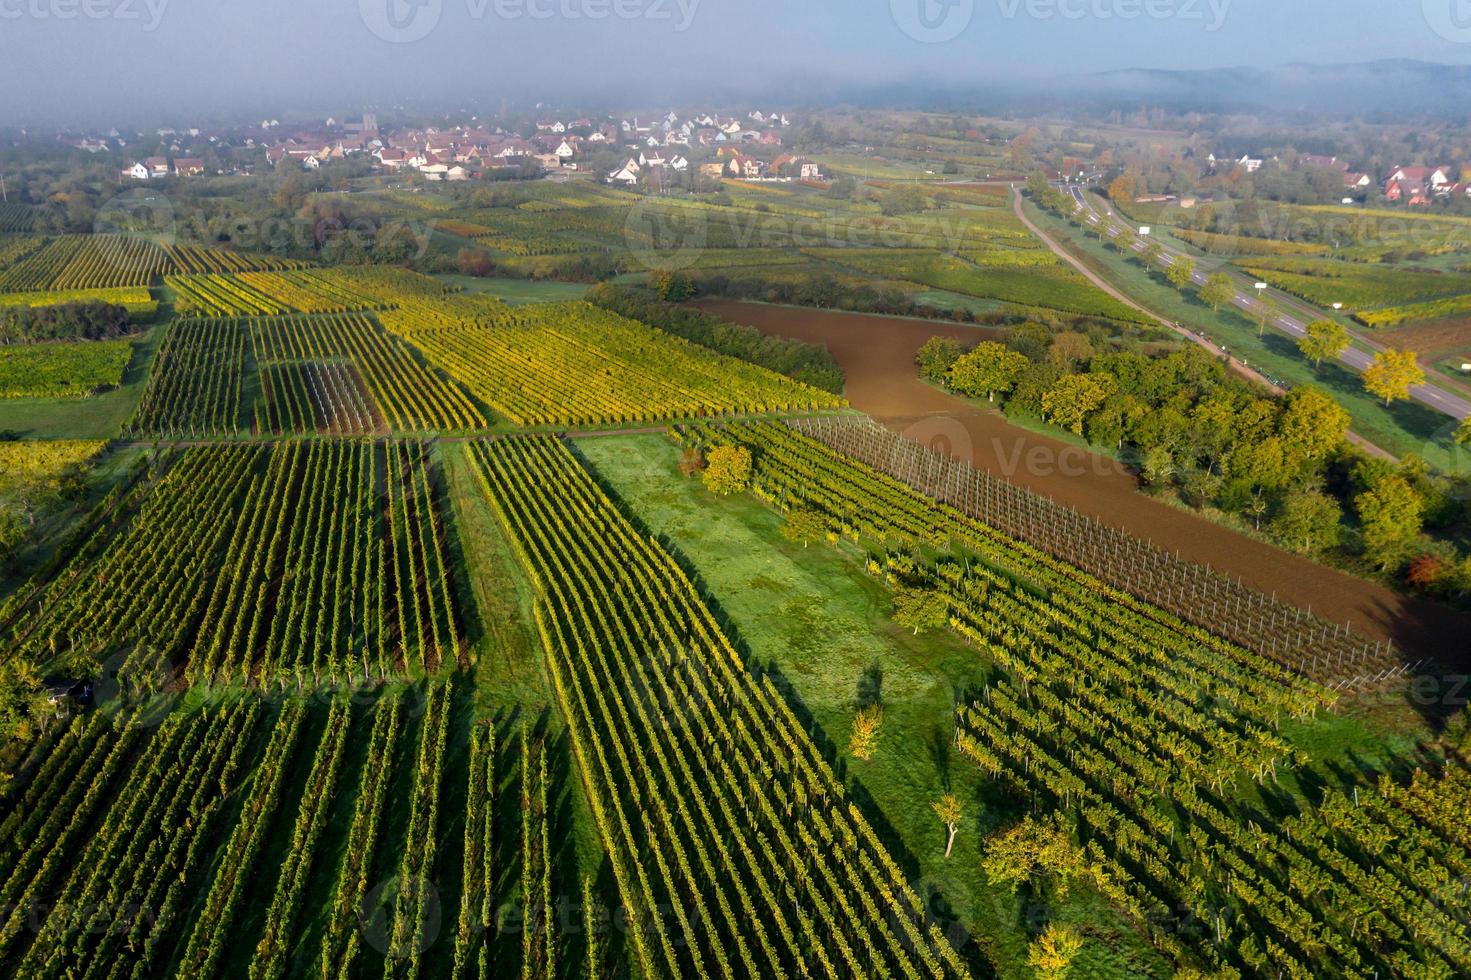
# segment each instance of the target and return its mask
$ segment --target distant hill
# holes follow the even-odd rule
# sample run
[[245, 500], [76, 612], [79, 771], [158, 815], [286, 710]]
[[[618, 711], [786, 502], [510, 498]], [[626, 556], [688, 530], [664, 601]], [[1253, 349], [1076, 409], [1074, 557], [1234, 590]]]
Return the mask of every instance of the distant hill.
[[1433, 64], [1410, 60], [1385, 60], [1367, 63], [1335, 65], [1291, 64], [1264, 68], [1246, 67], [1181, 71], [1134, 69], [1087, 75], [1085, 92], [1093, 99], [1189, 106], [1204, 110], [1266, 109], [1372, 113], [1390, 110], [1401, 112], [1464, 115], [1471, 104], [1471, 66]]
[[1267, 67], [1241, 67], [1192, 70], [1131, 69], [1039, 79], [1012, 73], [990, 79], [936, 83], [933, 78], [907, 80], [845, 93], [853, 102], [869, 105], [907, 105], [961, 111], [1040, 113], [1070, 109], [1136, 109], [1142, 104], [1177, 110], [1208, 112], [1339, 113], [1368, 116], [1429, 116], [1460, 120], [1471, 116], [1471, 66], [1436, 64], [1411, 60], [1385, 60], [1363, 63], [1328, 65], [1298, 63]]

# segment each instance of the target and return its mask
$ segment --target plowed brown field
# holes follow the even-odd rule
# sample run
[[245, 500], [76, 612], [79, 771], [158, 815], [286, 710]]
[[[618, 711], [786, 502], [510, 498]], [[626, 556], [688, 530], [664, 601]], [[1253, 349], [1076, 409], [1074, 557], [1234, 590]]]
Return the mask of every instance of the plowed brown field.
[[1471, 617], [1432, 603], [1403, 596], [1383, 587], [1311, 562], [1141, 494], [1134, 476], [1117, 462], [1074, 445], [1015, 426], [997, 412], [984, 410], [924, 383], [917, 375], [914, 353], [929, 338], [938, 334], [975, 341], [984, 330], [936, 321], [883, 317], [729, 301], [703, 301], [697, 305], [730, 321], [754, 326], [766, 333], [827, 345], [845, 372], [849, 402], [887, 426], [1086, 513], [1201, 564], [1205, 564], [1334, 621], [1349, 622], [1365, 636], [1392, 640], [1401, 649], [1456, 665], [1471, 661]]

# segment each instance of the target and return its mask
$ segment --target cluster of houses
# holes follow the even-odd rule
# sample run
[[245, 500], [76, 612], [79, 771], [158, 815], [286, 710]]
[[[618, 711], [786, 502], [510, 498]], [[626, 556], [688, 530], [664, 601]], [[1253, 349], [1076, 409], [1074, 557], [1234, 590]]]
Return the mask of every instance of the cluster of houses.
[[806, 159], [784, 154], [769, 162], [752, 155], [751, 150], [775, 150], [784, 143], [780, 130], [792, 125], [788, 115], [754, 110], [744, 117], [724, 117], [718, 114], [703, 113], [684, 119], [672, 111], [660, 119], [650, 122], [624, 119], [613, 133], [605, 133], [606, 142], [622, 142], [637, 154], [628, 156], [624, 163], [607, 174], [605, 180], [614, 185], [634, 186], [645, 180], [656, 184], [671, 174], [684, 174], [691, 169], [690, 156], [707, 156], [713, 149], [715, 158], [698, 166], [699, 175], [715, 180], [726, 177], [753, 180], [822, 180], [820, 166]]
[[1386, 200], [1397, 202], [1403, 201], [1409, 206], [1428, 206], [1432, 201], [1457, 197], [1471, 198], [1471, 167], [1462, 168], [1459, 172], [1449, 167], [1397, 167], [1385, 178], [1383, 189]]
[[[1427, 206], [1436, 201], [1459, 197], [1471, 198], [1471, 167], [1462, 168], [1425, 166], [1406, 167], [1396, 166], [1377, 183], [1386, 201], [1405, 204], [1412, 207]], [[1342, 174], [1343, 192], [1351, 197], [1363, 195], [1376, 186], [1375, 180], [1367, 173], [1354, 170], [1349, 162], [1335, 156], [1305, 155], [1297, 158], [1296, 167], [1329, 170]], [[1257, 172], [1269, 161], [1248, 156], [1237, 159], [1217, 158], [1213, 153], [1208, 159], [1208, 172], [1214, 174], [1224, 169], [1240, 169], [1248, 174]], [[1281, 165], [1281, 159], [1273, 156], [1271, 162]]]
[[193, 177], [202, 176], [205, 172], [205, 165], [203, 160], [196, 158], [176, 157], [171, 161], [169, 157], [155, 156], [136, 161], [119, 173], [121, 178], [141, 181], [167, 178], [172, 176], [185, 177]]
[[[1333, 156], [1305, 155], [1297, 159], [1297, 168], [1332, 170], [1343, 174], [1343, 187], [1346, 193], [1362, 192], [1374, 184], [1368, 174], [1352, 171], [1350, 163]], [[1254, 158], [1247, 154], [1237, 158], [1218, 158], [1214, 153], [1207, 156], [1207, 173], [1213, 175], [1233, 169], [1239, 169], [1248, 174], [1258, 173], [1269, 160], [1265, 158]], [[1270, 162], [1281, 166], [1281, 157], [1272, 157]]]
[[[472, 180], [496, 169], [536, 166], [548, 171], [587, 170], [589, 158], [627, 150], [623, 163], [604, 176], [609, 183], [625, 185], [653, 182], [697, 168], [704, 176], [764, 180], [821, 180], [821, 169], [811, 161], [780, 153], [790, 118], [783, 113], [754, 110], [742, 116], [703, 112], [684, 116], [672, 111], [658, 117], [542, 119], [518, 133], [476, 125], [437, 129], [432, 127], [382, 131], [373, 113], [342, 123], [331, 117], [321, 125], [296, 130], [268, 117], [258, 127], [204, 133], [197, 129], [160, 129], [156, 133], [166, 155], [133, 158], [118, 172], [120, 180], [145, 181], [205, 174], [204, 152], [219, 154], [223, 173], [250, 173], [262, 158], [272, 168], [291, 161], [308, 170], [355, 157], [372, 159], [374, 165], [388, 172], [414, 172], [432, 181]], [[125, 151], [129, 142], [114, 130], [105, 137], [91, 135], [68, 141], [74, 147], [93, 154]]]

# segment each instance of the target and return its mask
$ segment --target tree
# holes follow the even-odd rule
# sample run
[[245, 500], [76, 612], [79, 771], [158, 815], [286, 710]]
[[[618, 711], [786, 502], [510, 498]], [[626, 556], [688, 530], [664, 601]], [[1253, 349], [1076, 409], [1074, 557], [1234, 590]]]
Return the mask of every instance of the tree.
[[1408, 400], [1411, 388], [1424, 383], [1426, 379], [1415, 354], [1409, 351], [1385, 350], [1377, 354], [1371, 366], [1363, 372], [1364, 387], [1369, 393], [1384, 399], [1386, 407], [1396, 400]]
[[482, 249], [462, 248], [457, 252], [456, 265], [461, 274], [477, 277], [486, 277], [492, 275], [495, 269], [495, 264], [491, 255]]
[[814, 511], [798, 507], [791, 507], [787, 512], [781, 531], [782, 536], [789, 541], [803, 544], [804, 548], [816, 541], [821, 541], [828, 528], [821, 515]]
[[1140, 253], [1140, 257], [1146, 267], [1154, 267], [1160, 264], [1164, 254], [1162, 246], [1156, 241], [1151, 240], [1147, 242], [1144, 248]]
[[964, 348], [959, 342], [950, 338], [937, 336], [929, 339], [919, 350], [915, 356], [921, 377], [935, 383], [943, 383], [947, 374], [955, 363], [964, 353]]
[[1471, 416], [1460, 422], [1453, 435], [1454, 442], [1458, 445], [1471, 445]]
[[1171, 481], [1176, 471], [1176, 465], [1173, 455], [1167, 446], [1160, 444], [1147, 449], [1141, 461], [1141, 472], [1145, 482], [1153, 486], [1161, 486]]
[[1257, 301], [1258, 327], [1258, 337], [1264, 336], [1267, 323], [1275, 319], [1278, 314], [1277, 308], [1272, 304], [1264, 299]]
[[687, 448], [682, 454], [678, 465], [678, 470], [681, 475], [688, 479], [701, 472], [706, 468], [705, 460], [697, 448]]
[[1304, 490], [1289, 495], [1283, 502], [1279, 513], [1270, 526], [1275, 537], [1301, 553], [1314, 554], [1337, 544], [1342, 534], [1342, 511], [1337, 501], [1316, 490]]
[[948, 623], [949, 615], [948, 604], [943, 594], [932, 589], [902, 587], [895, 592], [893, 618], [898, 625], [912, 629], [916, 636], [923, 631], [942, 628]]
[[750, 450], [743, 446], [720, 446], [711, 450], [707, 458], [707, 465], [703, 475], [704, 484], [710, 491], [725, 496], [743, 492], [749, 484], [752, 462]]
[[19, 505], [0, 502], [0, 561], [9, 562], [22, 548], [30, 536], [30, 525]]
[[886, 216], [895, 216], [923, 211], [927, 205], [927, 199], [923, 191], [917, 186], [909, 185], [896, 188], [885, 193], [880, 200], [880, 212]]
[[19, 656], [0, 663], [0, 740], [25, 739], [33, 732], [31, 715], [39, 700], [43, 700], [41, 677], [33, 664]]
[[951, 857], [954, 841], [958, 832], [958, 825], [963, 816], [964, 810], [963, 805], [959, 799], [952, 794], [947, 793], [938, 800], [932, 803], [932, 808], [947, 831], [947, 841], [944, 857], [947, 861]]
[[1100, 870], [1089, 865], [1084, 851], [1078, 847], [1056, 822], [1041, 820], [1029, 815], [1017, 825], [989, 840], [982, 868], [992, 885], [1009, 885], [1014, 893], [1023, 882], [1045, 877], [1056, 886], [1058, 896], [1065, 898], [1072, 883], [1079, 879], [1099, 880]]
[[1294, 390], [1287, 398], [1277, 424], [1277, 429], [1288, 465], [1300, 470], [1311, 467], [1327, 459], [1345, 440], [1351, 423], [1351, 415], [1327, 393], [1315, 387], [1309, 386]]
[[1028, 964], [1033, 967], [1039, 980], [1063, 980], [1068, 976], [1073, 962], [1082, 949], [1084, 939], [1073, 927], [1051, 923], [1038, 938], [1029, 945]]
[[1086, 365], [1094, 357], [1095, 349], [1086, 335], [1076, 331], [1063, 331], [1055, 336], [1049, 346], [1047, 356], [1050, 363], [1064, 371], [1073, 371], [1080, 365]]
[[1134, 175], [1126, 172], [1122, 172], [1106, 187], [1106, 193], [1109, 199], [1116, 204], [1125, 204], [1132, 203], [1137, 194], [1137, 181]]
[[1199, 296], [1202, 301], [1211, 306], [1212, 310], [1218, 312], [1221, 307], [1231, 301], [1235, 295], [1235, 289], [1229, 276], [1221, 271], [1210, 275], [1199, 291]]
[[1318, 319], [1309, 324], [1303, 337], [1299, 339], [1297, 346], [1302, 354], [1314, 362], [1315, 370], [1319, 368], [1323, 360], [1337, 358], [1349, 346], [1350, 340], [1347, 330], [1340, 324], [1335, 321], [1327, 319]]
[[1404, 477], [1393, 475], [1383, 478], [1355, 499], [1355, 506], [1360, 518], [1366, 553], [1384, 569], [1396, 564], [1403, 556], [1405, 549], [1419, 537], [1423, 525], [1424, 501]]
[[1111, 375], [1079, 374], [1062, 376], [1042, 397], [1043, 412], [1048, 420], [1065, 428], [1077, 435], [1082, 435], [1084, 424], [1090, 414], [1100, 408], [1117, 387]]
[[1183, 288], [1192, 282], [1195, 271], [1194, 261], [1184, 256], [1176, 256], [1166, 270], [1166, 279], [1177, 288]]
[[997, 342], [984, 342], [955, 361], [950, 373], [951, 386], [958, 392], [975, 397], [984, 395], [993, 403], [997, 394], [1009, 392], [1030, 362], [1025, 356]]
[[688, 275], [680, 271], [656, 270], [649, 275], [649, 284], [658, 299], [664, 302], [680, 302], [693, 296], [695, 291], [693, 283]]
[[852, 755], [863, 761], [871, 761], [876, 751], [883, 720], [883, 709], [881, 705], [873, 704], [859, 708], [852, 724], [849, 749]]

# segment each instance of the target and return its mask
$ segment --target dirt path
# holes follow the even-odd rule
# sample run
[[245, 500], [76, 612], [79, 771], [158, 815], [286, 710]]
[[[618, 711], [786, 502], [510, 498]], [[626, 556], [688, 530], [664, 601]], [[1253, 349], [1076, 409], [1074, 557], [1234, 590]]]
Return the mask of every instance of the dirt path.
[[929, 337], [941, 335], [974, 341], [987, 330], [934, 321], [880, 317], [728, 301], [706, 301], [697, 305], [728, 320], [752, 326], [771, 334], [827, 345], [847, 375], [847, 396], [853, 405], [889, 427], [926, 444], [944, 448], [964, 460], [1200, 563], [1238, 577], [1248, 584], [1337, 622], [1349, 622], [1366, 636], [1394, 641], [1399, 648], [1451, 662], [1465, 659], [1471, 617], [1432, 603], [1405, 597], [1381, 586], [1323, 567], [1139, 493], [1135, 478], [1122, 464], [1072, 444], [1013, 425], [998, 413], [983, 410], [920, 381], [914, 363], [915, 352]]

